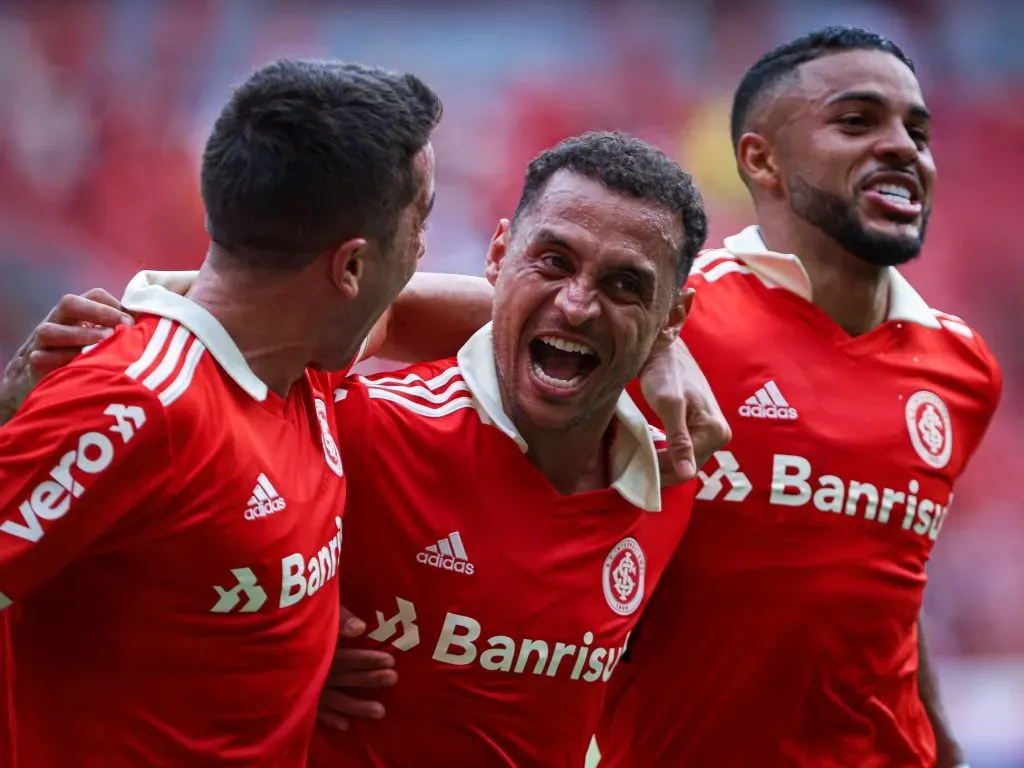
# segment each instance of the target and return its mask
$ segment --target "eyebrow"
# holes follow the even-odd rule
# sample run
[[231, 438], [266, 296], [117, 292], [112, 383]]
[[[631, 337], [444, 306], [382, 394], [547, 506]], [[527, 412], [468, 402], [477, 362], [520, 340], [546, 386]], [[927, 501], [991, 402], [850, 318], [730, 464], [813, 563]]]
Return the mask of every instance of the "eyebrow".
[[[642, 264], [625, 264], [615, 267], [615, 271], [627, 273], [646, 283], [654, 283], [657, 279], [656, 271], [652, 265], [646, 263]], [[535, 241], [549, 246], [553, 246], [571, 253], [575, 252], [573, 247], [565, 240], [549, 228], [542, 228], [537, 233]]]
[[[878, 93], [871, 91], [846, 91], [830, 98], [827, 103], [830, 106], [841, 102], [856, 101], [868, 103], [883, 107], [887, 106], [888, 102]], [[932, 116], [929, 110], [924, 105], [916, 104], [910, 108], [911, 115], [917, 119], [930, 120]]]
[[537, 241], [560, 248], [567, 251], [572, 251], [574, 250], [570, 244], [552, 230], [547, 228], [542, 228], [537, 232], [536, 239]]

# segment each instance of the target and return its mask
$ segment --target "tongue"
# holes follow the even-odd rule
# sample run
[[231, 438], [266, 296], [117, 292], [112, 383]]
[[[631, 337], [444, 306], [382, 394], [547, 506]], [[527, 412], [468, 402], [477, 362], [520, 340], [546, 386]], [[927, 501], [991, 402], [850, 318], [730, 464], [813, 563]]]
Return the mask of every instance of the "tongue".
[[537, 345], [538, 349], [534, 351], [534, 359], [548, 376], [564, 381], [570, 381], [576, 376], [583, 372], [585, 360], [582, 354], [560, 350], [547, 344], [542, 343]]

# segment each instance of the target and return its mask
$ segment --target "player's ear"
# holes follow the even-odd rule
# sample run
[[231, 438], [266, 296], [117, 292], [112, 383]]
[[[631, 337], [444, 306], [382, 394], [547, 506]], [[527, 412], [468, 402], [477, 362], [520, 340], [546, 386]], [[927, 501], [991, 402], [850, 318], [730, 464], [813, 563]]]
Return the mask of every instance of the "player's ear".
[[682, 327], [692, 308], [695, 292], [693, 288], [687, 288], [677, 292], [663, 328], [663, 332], [672, 336], [678, 336], [681, 331]]
[[490, 245], [487, 256], [485, 274], [488, 280], [492, 285], [496, 284], [502, 261], [507, 253], [511, 228], [509, 219], [500, 219]]
[[370, 255], [369, 250], [372, 246], [363, 238], [354, 238], [341, 244], [330, 257], [330, 275], [335, 286], [344, 297], [351, 300], [358, 296], [360, 281], [364, 274], [367, 259]]
[[737, 146], [737, 162], [741, 175], [748, 184], [768, 188], [776, 188], [781, 181], [781, 174], [773, 146], [764, 135], [754, 132], [749, 132], [742, 135]]

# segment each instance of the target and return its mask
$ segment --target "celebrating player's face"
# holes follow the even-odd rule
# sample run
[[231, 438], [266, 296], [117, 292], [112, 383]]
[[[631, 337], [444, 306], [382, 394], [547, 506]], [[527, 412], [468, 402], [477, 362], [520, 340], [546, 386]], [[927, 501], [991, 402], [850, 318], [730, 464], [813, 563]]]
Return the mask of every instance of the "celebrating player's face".
[[488, 256], [488, 276], [496, 286], [493, 321], [495, 352], [505, 407], [515, 420], [526, 419], [536, 428], [567, 429], [586, 422], [591, 416], [609, 414], [626, 384], [638, 373], [667, 317], [675, 295], [675, 255], [682, 240], [680, 216], [665, 208], [613, 192], [598, 183], [563, 169], [553, 176], [539, 198], [519, 218], [510, 232], [500, 226]]
[[853, 255], [875, 264], [890, 265], [906, 262], [918, 255], [925, 235], [935, 177], [935, 168], [930, 148], [930, 122], [917, 79], [908, 67], [890, 54], [874, 50], [837, 53], [801, 65], [796, 82], [778, 101], [778, 107], [789, 112], [778, 135], [787, 191], [793, 213], [827, 233]]

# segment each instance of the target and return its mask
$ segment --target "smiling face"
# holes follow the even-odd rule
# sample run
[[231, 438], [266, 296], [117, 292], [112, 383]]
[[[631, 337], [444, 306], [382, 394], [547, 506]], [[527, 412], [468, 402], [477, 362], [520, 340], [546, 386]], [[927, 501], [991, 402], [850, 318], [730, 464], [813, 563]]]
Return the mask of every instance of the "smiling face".
[[936, 174], [930, 147], [930, 119], [915, 74], [892, 54], [875, 50], [858, 50], [826, 55], [803, 64], [771, 106], [778, 164], [793, 213], [835, 239], [846, 251], [868, 262], [883, 265], [899, 264], [915, 257], [923, 246]]
[[681, 322], [681, 304], [676, 283], [677, 258], [683, 237], [681, 217], [664, 206], [622, 195], [570, 170], [560, 170], [553, 175], [537, 199], [518, 218], [512, 230], [500, 226], [488, 256], [487, 273], [496, 288], [493, 319], [495, 353], [505, 410], [517, 424], [525, 420], [539, 429], [567, 430], [595, 418], [610, 419], [623, 388], [640, 370], [658, 333], [670, 322]]

